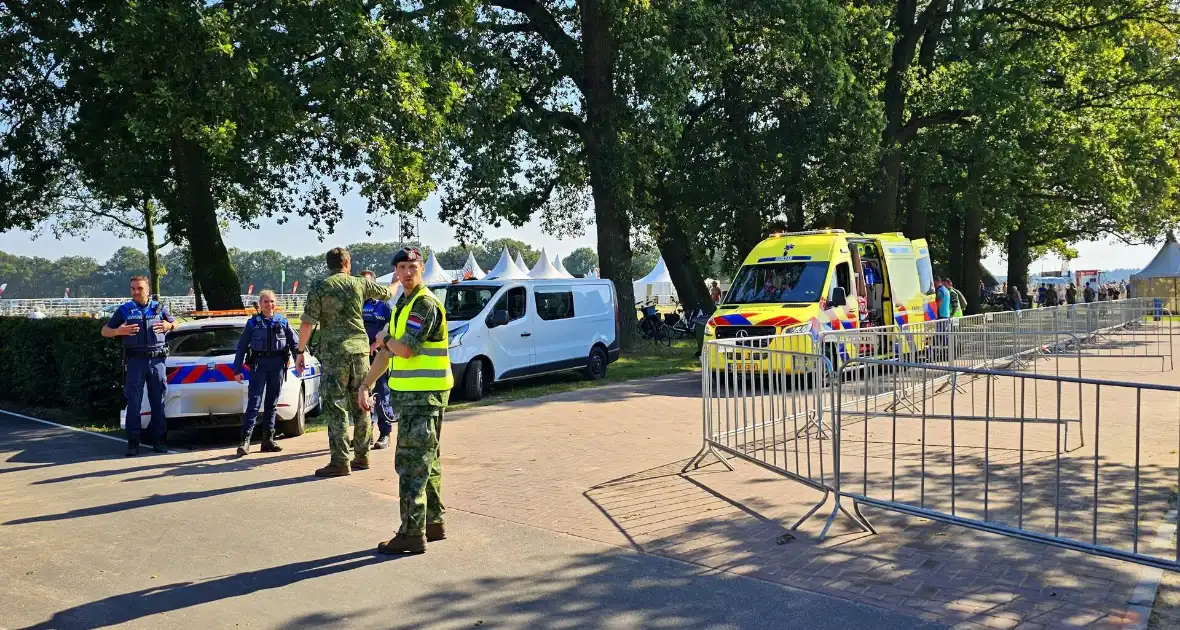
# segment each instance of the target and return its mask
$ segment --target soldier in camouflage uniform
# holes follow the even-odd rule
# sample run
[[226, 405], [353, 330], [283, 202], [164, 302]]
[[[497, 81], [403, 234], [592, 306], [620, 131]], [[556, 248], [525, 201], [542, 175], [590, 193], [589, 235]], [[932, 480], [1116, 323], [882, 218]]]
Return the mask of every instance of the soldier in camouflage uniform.
[[[321, 398], [328, 429], [331, 460], [327, 466], [314, 472], [319, 477], [348, 476], [352, 470], [366, 470], [369, 466], [368, 455], [370, 444], [370, 413], [358, 406], [354, 394], [369, 369], [369, 344], [362, 317], [362, 307], [366, 299], [388, 300], [392, 297], [389, 289], [366, 279], [351, 276], [351, 257], [347, 249], [335, 248], [327, 253], [326, 262], [331, 275], [312, 283], [301, 319], [299, 351], [296, 367], [302, 372], [305, 351], [315, 325], [320, 325], [319, 353], [322, 367]], [[349, 420], [353, 423], [355, 458], [350, 461]]]
[[423, 263], [421, 255], [415, 247], [398, 251], [393, 260], [396, 276], [404, 291], [398, 300], [393, 318], [381, 336], [382, 346], [357, 395], [359, 405], [369, 409], [373, 403], [370, 390], [388, 366], [392, 405], [400, 414], [395, 465], [399, 478], [401, 524], [394, 538], [377, 546], [380, 554], [425, 553], [427, 542], [445, 539], [444, 508], [441, 497], [440, 435], [443, 412], [454, 383], [447, 350], [449, 344], [445, 311], [441, 303], [422, 282]]

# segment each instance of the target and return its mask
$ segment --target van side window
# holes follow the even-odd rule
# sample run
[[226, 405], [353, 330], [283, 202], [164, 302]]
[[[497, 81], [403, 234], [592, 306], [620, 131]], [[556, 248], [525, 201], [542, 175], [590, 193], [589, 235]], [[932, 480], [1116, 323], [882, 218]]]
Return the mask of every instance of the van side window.
[[508, 311], [510, 321], [516, 320], [524, 317], [526, 313], [527, 295], [526, 289], [522, 287], [516, 287], [511, 289], [498, 299], [492, 311], [504, 310]]
[[574, 302], [572, 292], [568, 291], [560, 292], [536, 292], [536, 297], [538, 316], [543, 320], [549, 321], [570, 318], [574, 317]]
[[923, 294], [930, 295], [935, 294], [935, 288], [933, 284], [933, 278], [931, 261], [929, 256], [920, 256], [916, 261], [920, 285], [920, 289]]
[[[836, 267], [833, 288], [839, 287], [844, 289], [846, 297], [851, 298], [855, 293], [853, 289], [852, 278], [849, 262], [841, 262]], [[829, 299], [832, 297], [829, 294]]]

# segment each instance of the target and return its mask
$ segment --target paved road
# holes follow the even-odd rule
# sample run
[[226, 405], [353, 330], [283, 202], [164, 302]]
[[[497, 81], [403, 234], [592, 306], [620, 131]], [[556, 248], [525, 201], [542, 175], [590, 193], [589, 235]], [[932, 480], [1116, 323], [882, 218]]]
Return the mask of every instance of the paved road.
[[310, 471], [325, 458], [324, 450], [291, 449], [279, 455], [231, 459], [223, 448], [123, 459], [118, 442], [0, 414], [0, 628], [183, 627], [256, 627], [513, 628], [517, 627], [698, 628], [911, 628], [932, 626], [903, 615], [501, 519], [453, 509], [448, 516], [452, 539], [432, 544], [426, 555], [392, 559], [377, 557], [373, 548], [395, 528], [396, 498], [355, 485], [289, 474], [294, 468]]

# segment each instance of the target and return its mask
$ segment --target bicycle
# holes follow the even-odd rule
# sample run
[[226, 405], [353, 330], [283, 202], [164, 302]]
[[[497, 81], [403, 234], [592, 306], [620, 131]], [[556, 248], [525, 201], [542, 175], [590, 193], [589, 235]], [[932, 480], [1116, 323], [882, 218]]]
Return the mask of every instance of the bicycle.
[[640, 325], [641, 339], [652, 341], [656, 345], [662, 344], [670, 347], [673, 335], [670, 327], [664, 322], [653, 302], [646, 302], [636, 308], [643, 316]]

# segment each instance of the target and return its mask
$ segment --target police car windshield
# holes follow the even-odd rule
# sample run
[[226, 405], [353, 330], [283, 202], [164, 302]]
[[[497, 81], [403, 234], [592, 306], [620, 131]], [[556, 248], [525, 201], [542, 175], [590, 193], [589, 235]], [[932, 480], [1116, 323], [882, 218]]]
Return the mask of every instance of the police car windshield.
[[742, 267], [739, 271], [731, 289], [726, 296], [724, 304], [778, 303], [817, 303], [822, 292], [829, 264], [826, 260], [819, 262], [790, 262], [750, 265]]
[[468, 321], [478, 317], [499, 289], [499, 286], [489, 286], [452, 284], [431, 287], [434, 293], [444, 305], [448, 322], [463, 321]]
[[189, 330], [170, 333], [167, 338], [167, 344], [170, 356], [179, 357], [208, 357], [226, 355], [233, 355], [236, 351], [236, 345], [242, 334], [245, 326], [227, 326], [221, 327]]

